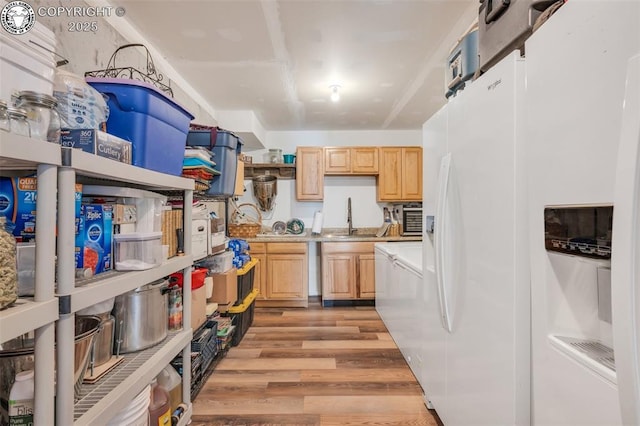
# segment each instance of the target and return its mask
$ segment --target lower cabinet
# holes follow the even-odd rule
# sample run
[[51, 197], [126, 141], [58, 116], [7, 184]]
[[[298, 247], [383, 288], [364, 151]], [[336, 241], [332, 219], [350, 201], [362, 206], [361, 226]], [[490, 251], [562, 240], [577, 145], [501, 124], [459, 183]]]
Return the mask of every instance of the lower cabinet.
[[251, 255], [259, 260], [254, 275], [254, 287], [260, 291], [255, 306], [274, 307], [308, 307], [308, 248], [307, 243], [291, 243], [281, 242], [258, 243], [252, 242], [250, 251]]
[[374, 242], [342, 242], [332, 243], [321, 243], [322, 269], [322, 301], [329, 300], [375, 300], [375, 265]]

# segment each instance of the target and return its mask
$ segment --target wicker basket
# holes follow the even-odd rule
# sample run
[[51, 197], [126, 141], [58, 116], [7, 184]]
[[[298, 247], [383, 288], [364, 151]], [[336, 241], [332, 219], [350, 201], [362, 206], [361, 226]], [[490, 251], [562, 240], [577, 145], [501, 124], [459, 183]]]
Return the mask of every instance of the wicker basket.
[[[262, 230], [262, 216], [258, 208], [253, 203], [244, 203], [237, 206], [237, 208], [233, 213], [229, 224], [228, 225], [228, 234], [230, 237], [243, 238], [254, 238]], [[238, 217], [239, 208], [245, 206], [250, 206], [258, 213], [258, 222], [246, 220], [242, 222]]]

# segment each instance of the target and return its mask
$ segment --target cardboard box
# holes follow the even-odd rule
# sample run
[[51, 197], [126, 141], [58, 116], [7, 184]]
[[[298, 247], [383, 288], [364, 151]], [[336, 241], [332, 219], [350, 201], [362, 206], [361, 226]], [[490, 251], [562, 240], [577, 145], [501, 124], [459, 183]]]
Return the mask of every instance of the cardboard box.
[[131, 164], [132, 160], [132, 144], [128, 141], [95, 129], [61, 129], [60, 144], [65, 147], [70, 147], [80, 149], [86, 152], [90, 153], [124, 163]]
[[112, 259], [113, 229], [112, 218], [113, 210], [111, 205], [103, 204], [82, 204], [83, 213], [79, 227], [80, 231], [76, 239], [75, 250], [76, 268], [91, 268], [94, 275], [112, 269]]
[[219, 305], [234, 304], [237, 300], [237, 270], [233, 268], [223, 273], [213, 274], [213, 294], [209, 300], [218, 303]]
[[[20, 241], [27, 242], [35, 239], [36, 223], [37, 183], [37, 177], [33, 176], [25, 177], [0, 177], [0, 216], [5, 216], [7, 220], [15, 225], [13, 229], [13, 235]], [[80, 207], [82, 196], [82, 184], [76, 184], [75, 203], [75, 212], [76, 234], [77, 235], [80, 218]]]
[[204, 285], [199, 288], [195, 290], [192, 290], [191, 324], [192, 329], [196, 329], [200, 327], [206, 320], [206, 289]]
[[113, 224], [128, 224], [137, 222], [137, 212], [136, 205], [128, 204], [113, 204]]

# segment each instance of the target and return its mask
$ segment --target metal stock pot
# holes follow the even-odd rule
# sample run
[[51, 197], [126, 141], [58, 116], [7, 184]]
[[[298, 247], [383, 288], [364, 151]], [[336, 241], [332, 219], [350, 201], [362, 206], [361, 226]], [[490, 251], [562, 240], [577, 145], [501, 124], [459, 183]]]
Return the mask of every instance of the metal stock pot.
[[113, 313], [115, 320], [115, 329], [116, 353], [125, 353], [138, 351], [150, 347], [163, 341], [167, 337], [168, 316], [167, 301], [168, 281], [160, 280], [143, 286], [116, 297]]

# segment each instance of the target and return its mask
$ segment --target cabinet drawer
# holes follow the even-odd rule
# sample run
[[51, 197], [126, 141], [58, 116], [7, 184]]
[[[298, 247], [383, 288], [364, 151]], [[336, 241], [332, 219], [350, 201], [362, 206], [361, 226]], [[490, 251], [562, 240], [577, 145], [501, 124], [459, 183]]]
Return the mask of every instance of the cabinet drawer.
[[374, 253], [374, 242], [337, 242], [335, 243], [321, 243], [321, 249], [323, 254], [342, 253]]
[[258, 254], [262, 254], [266, 253], [266, 243], [261, 243], [251, 242], [250, 245], [250, 253]]
[[291, 254], [295, 253], [306, 254], [307, 252], [307, 243], [284, 243], [266, 243], [267, 253], [271, 254], [274, 253]]

